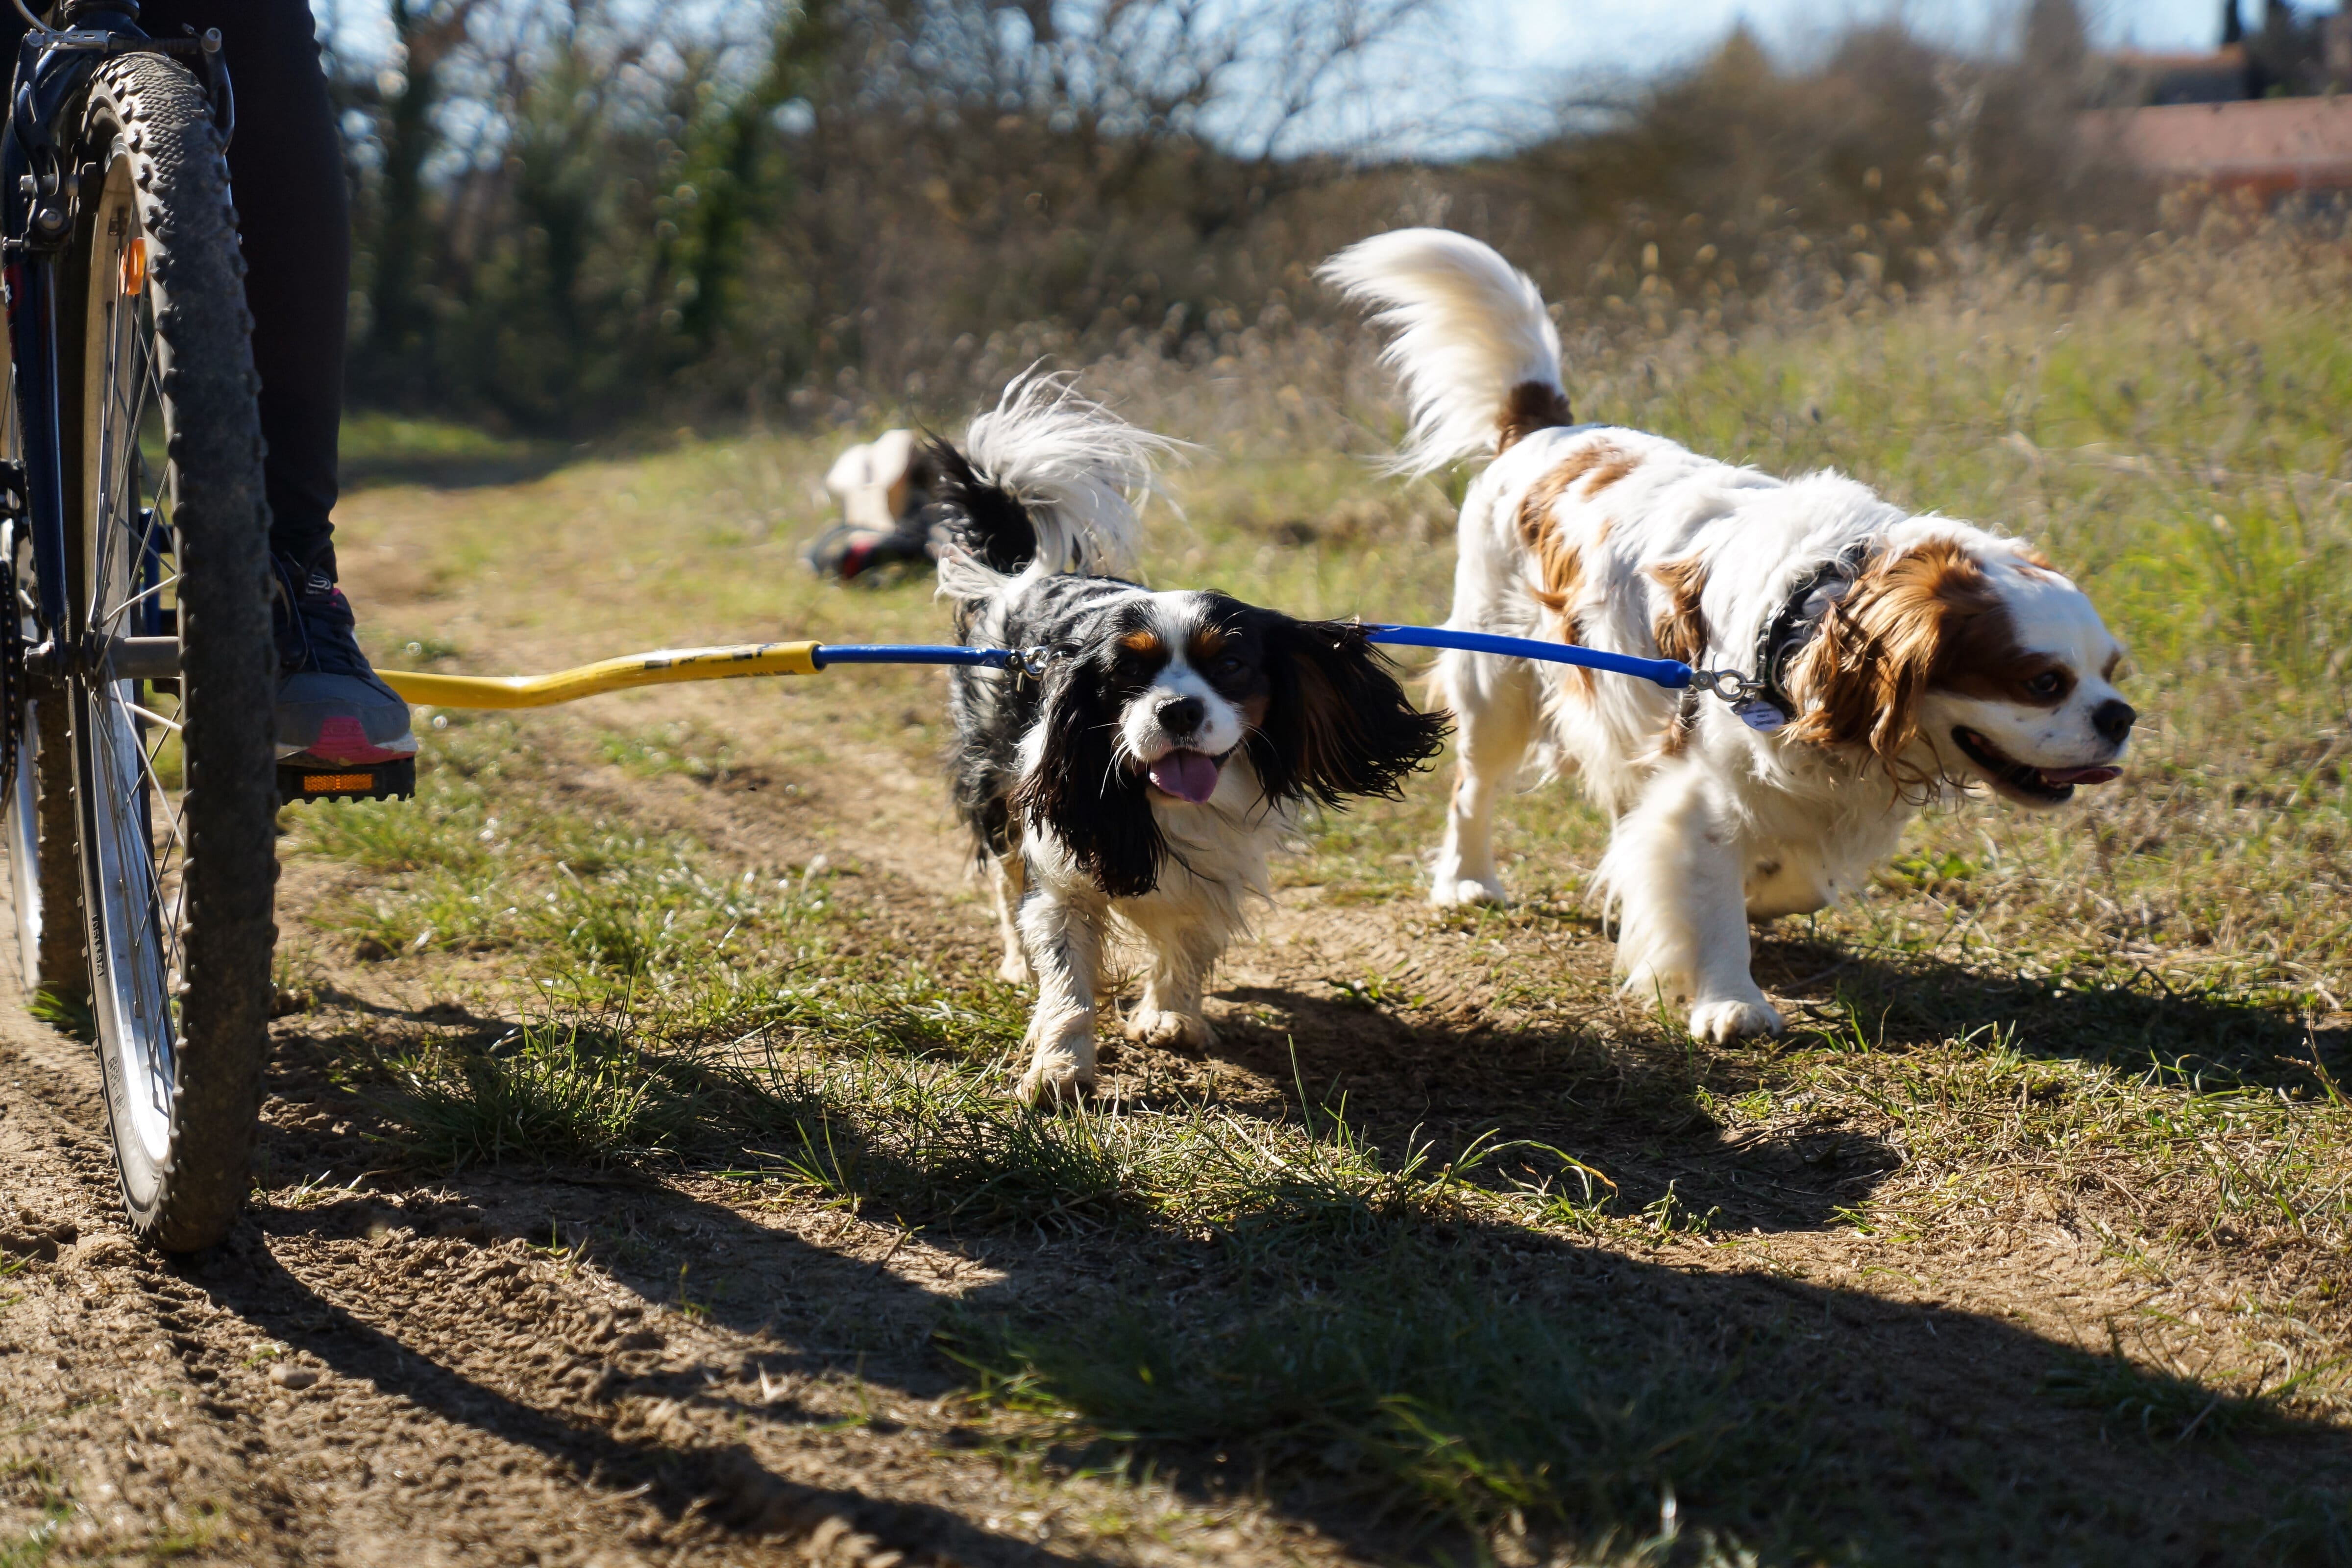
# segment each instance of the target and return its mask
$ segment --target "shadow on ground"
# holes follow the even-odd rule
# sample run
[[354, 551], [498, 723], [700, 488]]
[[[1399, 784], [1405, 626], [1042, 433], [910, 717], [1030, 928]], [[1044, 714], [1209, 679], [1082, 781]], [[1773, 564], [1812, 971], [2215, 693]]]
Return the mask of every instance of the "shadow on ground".
[[339, 482], [344, 491], [400, 486], [414, 486], [438, 490], [463, 490], [530, 483], [580, 459], [581, 454], [564, 443], [516, 441], [490, 452], [373, 451], [363, 449], [345, 454], [339, 465]]
[[1952, 1040], [1998, 1026], [2021, 1052], [2032, 1057], [2072, 1059], [2126, 1071], [2146, 1071], [2151, 1064], [2263, 1086], [2319, 1089], [2322, 1076], [2352, 1069], [2352, 1031], [2341, 1026], [2316, 1028], [2281, 1007], [2181, 992], [2145, 967], [2123, 982], [2038, 979], [1981, 971], [1934, 959], [1889, 959], [1808, 940], [1759, 942], [1756, 972], [1759, 981], [1776, 994], [1828, 1004], [1854, 1019], [1865, 1037], [1897, 1050], [1904, 1042]]
[[[716, 1204], [646, 1184], [543, 1173], [457, 1180], [390, 1217], [441, 1236], [552, 1235], [582, 1247], [649, 1307], [676, 1307], [692, 1278], [698, 1313], [746, 1339], [717, 1363], [646, 1351], [612, 1359], [593, 1384], [506, 1393], [488, 1385], [512, 1353], [410, 1334], [396, 1279], [356, 1297], [308, 1284], [278, 1260], [290, 1246], [368, 1234], [388, 1213], [373, 1196], [304, 1212], [261, 1210], [225, 1253], [191, 1274], [217, 1302], [348, 1376], [552, 1458], [608, 1487], [646, 1486], [666, 1513], [748, 1533], [837, 1512], [895, 1549], [991, 1563], [1041, 1555], [933, 1505], [795, 1479], [795, 1461], [825, 1413], [760, 1396], [769, 1376], [847, 1372], [919, 1401], [1023, 1379], [1034, 1404], [1078, 1416], [1081, 1427], [1024, 1452], [1054, 1474], [1131, 1455], [1204, 1503], [1251, 1491], [1370, 1557], [1459, 1561], [1470, 1547], [1448, 1511], [1520, 1516], [1538, 1540], [1625, 1542], [1655, 1533], [1668, 1496], [1684, 1531], [1733, 1533], [1770, 1561], [2065, 1563], [2343, 1562], [2352, 1555], [2340, 1498], [2352, 1475], [2346, 1438], [1978, 1314], [1823, 1286], [1762, 1268], [1701, 1270], [1490, 1225], [1415, 1216], [1331, 1226], [1328, 1216], [1276, 1211], [1206, 1241], [1129, 1221], [1087, 1232], [967, 1235], [957, 1241], [997, 1277], [953, 1301]], [[646, 1399], [691, 1410], [700, 1441], [612, 1419]], [[1130, 1435], [1113, 1444], [1086, 1437], [1087, 1425]]]

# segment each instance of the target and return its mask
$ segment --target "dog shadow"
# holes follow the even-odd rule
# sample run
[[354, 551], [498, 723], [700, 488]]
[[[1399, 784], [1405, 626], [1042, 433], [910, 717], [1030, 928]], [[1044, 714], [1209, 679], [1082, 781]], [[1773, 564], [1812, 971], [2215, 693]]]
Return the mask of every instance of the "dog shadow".
[[1527, 1147], [1478, 1166], [1470, 1180], [1539, 1185], [1561, 1152], [1606, 1174], [1616, 1211], [1706, 1218], [1718, 1228], [1767, 1233], [1822, 1229], [1861, 1203], [1902, 1163], [1900, 1153], [1877, 1135], [1797, 1113], [1764, 1128], [1728, 1131], [1707, 1106], [1710, 1098], [1755, 1089], [1699, 1050], [1661, 1036], [1610, 1037], [1587, 1026], [1490, 1029], [1283, 987], [1240, 987], [1217, 994], [1233, 1007], [1212, 1055], [1279, 1088], [1281, 1107], [1252, 1107], [1292, 1118], [1344, 1118], [1386, 1152], [1424, 1147], [1443, 1160], [1496, 1142]]
[[1754, 973], [1769, 993], [1799, 1002], [1814, 1018], [1849, 1020], [1848, 1028], [1883, 1048], [1900, 1048], [1906, 1041], [1959, 1039], [1998, 1031], [2001, 1042], [2028, 1056], [2142, 1072], [2155, 1063], [2183, 1075], [2268, 1087], [2318, 1089], [2352, 1066], [2352, 1034], [2340, 1016], [2325, 1025], [2253, 1001], [2181, 990], [2145, 965], [2121, 983], [1995, 973], [1931, 957], [1890, 957], [1802, 938], [1760, 941]]

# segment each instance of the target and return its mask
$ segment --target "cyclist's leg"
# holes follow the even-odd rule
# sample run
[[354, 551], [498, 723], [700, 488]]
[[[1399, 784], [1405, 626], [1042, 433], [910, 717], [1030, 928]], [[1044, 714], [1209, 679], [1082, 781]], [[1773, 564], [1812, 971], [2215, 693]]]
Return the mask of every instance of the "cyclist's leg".
[[350, 277], [350, 225], [340, 139], [307, 0], [145, 0], [142, 23], [155, 37], [219, 26], [236, 87], [238, 123], [228, 158], [240, 223], [266, 457], [264, 469], [280, 586], [279, 642], [287, 667], [278, 703], [279, 752], [331, 763], [379, 762], [415, 751], [406, 704], [374, 677], [355, 637], [351, 609], [339, 589], [331, 539]]

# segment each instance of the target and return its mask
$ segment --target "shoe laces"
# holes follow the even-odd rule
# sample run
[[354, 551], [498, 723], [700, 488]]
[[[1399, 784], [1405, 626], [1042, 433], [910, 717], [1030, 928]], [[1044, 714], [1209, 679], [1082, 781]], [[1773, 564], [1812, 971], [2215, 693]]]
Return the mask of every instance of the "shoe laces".
[[321, 573], [300, 566], [289, 555], [275, 554], [271, 556], [273, 596], [282, 607], [285, 620], [300, 649], [298, 656], [285, 646], [289, 639], [281, 638], [281, 656], [294, 670], [319, 668], [320, 662], [307, 616], [303, 613], [305, 597], [331, 597], [335, 584]]

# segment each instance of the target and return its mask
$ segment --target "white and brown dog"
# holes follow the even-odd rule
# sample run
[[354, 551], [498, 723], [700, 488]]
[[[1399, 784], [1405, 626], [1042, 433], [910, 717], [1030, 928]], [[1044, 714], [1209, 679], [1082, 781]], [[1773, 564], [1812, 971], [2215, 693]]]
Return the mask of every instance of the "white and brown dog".
[[1943, 517], [1909, 514], [1853, 480], [1827, 471], [1786, 480], [1710, 459], [1654, 434], [1573, 424], [1560, 375], [1560, 343], [1536, 286], [1486, 246], [1453, 232], [1415, 228], [1364, 240], [1327, 262], [1322, 274], [1354, 299], [1379, 307], [1412, 422], [1398, 467], [1411, 472], [1491, 455], [1463, 504], [1452, 627], [1545, 638], [1743, 672], [1761, 688], [1744, 709], [1569, 667], [1450, 652], [1439, 660], [1435, 686], [1460, 727], [1459, 771], [1431, 897], [1441, 907], [1503, 899], [1491, 841], [1494, 796], [1534, 757], [1553, 772], [1573, 772], [1614, 823], [1600, 880], [1618, 913], [1618, 967], [1627, 990], [1688, 1000], [1691, 1034], [1712, 1041], [1780, 1030], [1783, 1020], [1751, 977], [1748, 921], [1818, 910], [1861, 887], [1919, 805], [1977, 784], [2025, 806], [2049, 807], [2118, 773], [2136, 715], [2112, 682], [2122, 651], [2084, 594], [2023, 542]]

